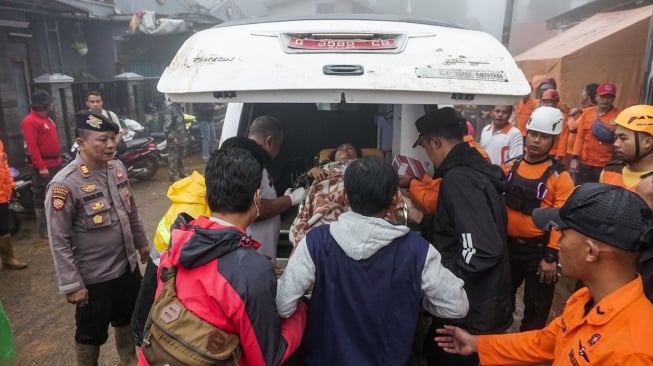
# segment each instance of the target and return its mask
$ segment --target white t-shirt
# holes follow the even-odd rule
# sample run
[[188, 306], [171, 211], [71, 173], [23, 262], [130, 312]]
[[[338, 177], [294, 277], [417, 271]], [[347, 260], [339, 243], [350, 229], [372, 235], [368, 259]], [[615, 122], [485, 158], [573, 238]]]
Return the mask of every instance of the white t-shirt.
[[[265, 220], [253, 222], [247, 229], [248, 234], [261, 244], [258, 252], [270, 259], [273, 263], [276, 259], [277, 249], [280, 231], [280, 214]], [[272, 200], [278, 198], [270, 176], [266, 169], [264, 169], [260, 187], [261, 197], [263, 199], [268, 199]]]
[[493, 125], [491, 124], [483, 128], [481, 135], [480, 144], [487, 152], [492, 163], [502, 166], [506, 161], [524, 154], [523, 142], [523, 138], [520, 131], [510, 124], [500, 130], [494, 130]]

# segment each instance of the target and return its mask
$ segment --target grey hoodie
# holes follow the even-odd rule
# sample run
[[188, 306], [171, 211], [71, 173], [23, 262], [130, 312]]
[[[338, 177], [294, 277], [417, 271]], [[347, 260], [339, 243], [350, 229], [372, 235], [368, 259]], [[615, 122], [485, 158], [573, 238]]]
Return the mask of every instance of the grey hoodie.
[[[369, 258], [396, 239], [405, 235], [411, 230], [407, 227], [402, 225], [394, 225], [383, 219], [365, 216], [352, 212], [347, 212], [340, 215], [337, 221], [330, 224], [330, 233], [347, 256], [357, 261]], [[463, 281], [455, 276], [440, 263], [440, 254], [433, 246], [429, 246], [422, 274], [423, 307], [429, 312], [441, 318], [463, 318], [467, 313], [469, 305], [463, 285]], [[298, 301], [315, 282], [315, 266], [306, 244], [306, 239], [302, 238], [278, 282], [276, 300], [279, 313], [285, 319], [294, 313]]]

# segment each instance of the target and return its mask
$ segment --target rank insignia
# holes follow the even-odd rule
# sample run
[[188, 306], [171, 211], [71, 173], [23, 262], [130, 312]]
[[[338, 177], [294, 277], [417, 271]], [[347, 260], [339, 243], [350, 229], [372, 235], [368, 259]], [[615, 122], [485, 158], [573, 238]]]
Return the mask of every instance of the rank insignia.
[[86, 122], [89, 126], [99, 130], [100, 129], [103, 122], [102, 121], [102, 120], [92, 115], [91, 114]]
[[102, 224], [103, 220], [103, 218], [101, 214], [96, 214], [92, 219], [95, 224], [98, 225]]
[[53, 208], [57, 211], [62, 210], [65, 205], [66, 200], [69, 193], [68, 189], [64, 187], [58, 186], [53, 186], [51, 189], [51, 203]]
[[82, 191], [87, 193], [91, 193], [91, 192], [95, 191], [96, 187], [96, 185], [94, 184], [89, 184], [82, 187], [81, 188]]
[[105, 206], [105, 204], [101, 202], [97, 202], [93, 204], [91, 208], [92, 208], [93, 211], [98, 211], [104, 208]]
[[119, 169], [116, 170], [116, 175], [118, 179], [122, 180], [124, 177], [124, 173]]
[[86, 164], [81, 164], [79, 167], [81, 174], [85, 177], [89, 177], [91, 174], [91, 172], [89, 168]]

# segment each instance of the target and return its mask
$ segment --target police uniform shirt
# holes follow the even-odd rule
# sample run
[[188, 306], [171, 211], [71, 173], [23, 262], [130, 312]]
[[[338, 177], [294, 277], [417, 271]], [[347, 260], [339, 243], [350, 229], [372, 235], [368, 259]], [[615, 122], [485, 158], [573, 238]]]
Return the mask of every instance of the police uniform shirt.
[[118, 277], [128, 270], [132, 271], [137, 268], [137, 249], [147, 246], [148, 241], [135, 204], [124, 165], [119, 160], [111, 160], [101, 169], [91, 169], [78, 153], [76, 159], [58, 173], [48, 186], [45, 204], [51, 248], [59, 290], [64, 293], [70, 293], [84, 288], [86, 284], [101, 283]]

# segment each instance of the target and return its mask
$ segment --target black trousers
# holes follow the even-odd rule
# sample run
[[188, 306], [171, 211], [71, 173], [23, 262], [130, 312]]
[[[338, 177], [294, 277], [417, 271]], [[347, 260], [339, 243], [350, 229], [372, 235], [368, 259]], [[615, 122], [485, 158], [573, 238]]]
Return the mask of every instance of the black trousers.
[[51, 179], [61, 170], [62, 166], [57, 166], [55, 167], [49, 167], [48, 169], [49, 173], [48, 177], [42, 177], [39, 172], [38, 168], [34, 167], [33, 169], [31, 190], [33, 195], [33, 204], [35, 209], [42, 209], [46, 206], [44, 206], [46, 188]]
[[9, 202], [3, 202], [5, 203], [0, 203], [0, 237], [9, 233], [10, 213], [9, 206]]
[[578, 171], [575, 177], [575, 183], [580, 184], [592, 182], [598, 182], [602, 171], [604, 167], [597, 167], [585, 165], [581, 163], [579, 166]]
[[539, 269], [539, 265], [546, 251], [548, 238], [545, 237], [535, 239], [523, 240], [512, 238], [508, 238], [512, 282], [513, 306], [513, 311], [516, 303], [516, 294], [519, 287], [524, 281], [524, 316], [521, 323], [520, 331], [534, 330], [543, 328], [547, 322], [553, 298], [555, 287], [555, 282], [550, 284], [540, 283], [537, 273]]
[[441, 348], [437, 346], [434, 340], [435, 334], [435, 329], [439, 328], [443, 328], [446, 323], [443, 319], [432, 317], [432, 323], [424, 341], [423, 354], [428, 366], [479, 366], [479, 357], [476, 353], [468, 356], [464, 356], [448, 353]]
[[143, 338], [144, 327], [149, 315], [150, 310], [154, 300], [157, 286], [157, 272], [158, 268], [149, 257], [146, 267], [140, 286], [131, 319], [131, 327], [134, 340], [137, 346], [141, 345]]
[[116, 279], [86, 286], [88, 291], [88, 304], [83, 307], [77, 307], [75, 316], [76, 320], [76, 326], [75, 341], [80, 344], [84, 344], [100, 346], [105, 343], [108, 337], [108, 326], [118, 327], [129, 325], [141, 280], [138, 268], [132, 272], [128, 271]]

